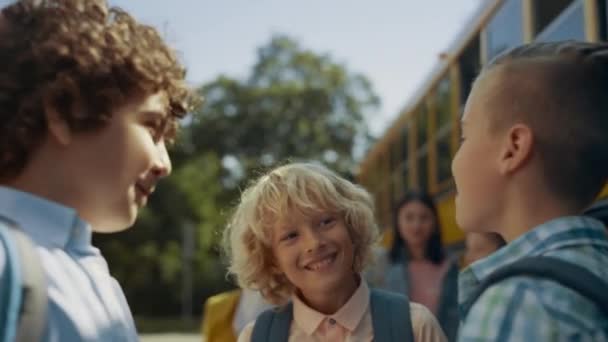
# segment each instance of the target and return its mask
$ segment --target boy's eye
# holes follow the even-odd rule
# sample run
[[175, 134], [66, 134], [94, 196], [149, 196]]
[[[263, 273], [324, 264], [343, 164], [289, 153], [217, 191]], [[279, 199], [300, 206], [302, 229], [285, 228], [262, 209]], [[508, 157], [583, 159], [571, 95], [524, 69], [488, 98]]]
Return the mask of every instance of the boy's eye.
[[160, 127], [160, 123], [157, 121], [148, 121], [144, 123], [144, 126], [149, 129], [152, 133], [157, 133]]
[[281, 241], [290, 241], [294, 239], [298, 236], [298, 233], [294, 231], [295, 232], [290, 232], [284, 235], [281, 239]]
[[328, 217], [320, 221], [319, 225], [322, 227], [325, 227], [330, 226], [336, 221], [335, 218], [332, 217]]
[[159, 141], [162, 135], [162, 126], [163, 126], [162, 122], [155, 120], [153, 121], [148, 121], [143, 124], [147, 128], [151, 135], [154, 141]]

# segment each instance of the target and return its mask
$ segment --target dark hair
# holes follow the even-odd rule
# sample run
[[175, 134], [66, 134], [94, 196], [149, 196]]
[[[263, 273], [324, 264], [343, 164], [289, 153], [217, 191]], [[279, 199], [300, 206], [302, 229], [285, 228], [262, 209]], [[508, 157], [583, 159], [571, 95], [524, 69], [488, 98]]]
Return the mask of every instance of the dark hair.
[[497, 57], [486, 66], [485, 71], [497, 69], [499, 80], [494, 91], [499, 93], [490, 99], [491, 108], [504, 108], [499, 115], [492, 115], [493, 126], [500, 129], [519, 121], [525, 123], [533, 130], [536, 148], [544, 170], [544, 177], [550, 191], [563, 200], [581, 210], [590, 204], [607, 182], [608, 172], [608, 44], [573, 41], [527, 44], [512, 49]]
[[389, 256], [391, 263], [396, 263], [406, 261], [410, 258], [408, 247], [401, 235], [399, 231], [399, 213], [402, 208], [409, 203], [414, 202], [419, 202], [431, 210], [435, 222], [433, 231], [427, 243], [425, 251], [425, 258], [436, 264], [441, 263], [445, 258], [445, 252], [443, 248], [440, 231], [440, 224], [437, 209], [433, 200], [428, 194], [421, 192], [409, 192], [396, 204], [393, 214], [393, 242], [389, 252]]

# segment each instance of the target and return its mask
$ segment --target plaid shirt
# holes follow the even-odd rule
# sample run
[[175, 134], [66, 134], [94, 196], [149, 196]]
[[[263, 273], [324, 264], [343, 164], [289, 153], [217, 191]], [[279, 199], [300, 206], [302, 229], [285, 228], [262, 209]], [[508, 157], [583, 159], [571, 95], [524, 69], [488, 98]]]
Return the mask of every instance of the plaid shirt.
[[[543, 280], [522, 276], [507, 279], [488, 288], [471, 309], [462, 324], [459, 336], [460, 342], [505, 341], [608, 341], [608, 317], [602, 315], [597, 306], [577, 293], [550, 280]], [[576, 216], [556, 219], [543, 224], [528, 232], [492, 255], [473, 264], [461, 272], [459, 279], [459, 301], [460, 305], [466, 302], [483, 279], [498, 268], [525, 257], [542, 255], [555, 257], [584, 267], [608, 282], [608, 240], [605, 227], [601, 222], [589, 217]]]

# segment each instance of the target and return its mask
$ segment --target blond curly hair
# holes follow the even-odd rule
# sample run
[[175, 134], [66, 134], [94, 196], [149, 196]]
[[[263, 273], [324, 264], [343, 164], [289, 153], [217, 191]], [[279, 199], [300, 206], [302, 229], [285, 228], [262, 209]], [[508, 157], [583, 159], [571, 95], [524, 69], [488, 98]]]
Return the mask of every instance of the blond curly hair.
[[322, 166], [309, 163], [292, 163], [274, 169], [253, 182], [242, 194], [240, 202], [224, 232], [224, 248], [229, 259], [229, 274], [234, 275], [240, 286], [260, 291], [263, 297], [271, 303], [281, 305], [287, 303], [295, 288], [282, 273], [278, 272], [274, 261], [271, 240], [274, 225], [296, 212], [306, 215], [311, 215], [324, 211], [334, 212], [342, 216], [352, 239], [355, 250], [354, 272], [361, 272], [370, 257], [372, 246], [378, 237], [378, 228], [374, 218], [374, 207], [372, 198], [367, 191]]
[[164, 126], [163, 136], [170, 141], [173, 137], [179, 120], [195, 104], [196, 98], [185, 82], [185, 70], [176, 57], [175, 53], [167, 46], [154, 28], [140, 24], [127, 13], [117, 7], [109, 8], [104, 0], [20, 0], [2, 9], [0, 15], [0, 179], [14, 177], [23, 169], [33, 151], [46, 134], [47, 127], [44, 109], [49, 105], [53, 106], [74, 132], [97, 129], [107, 122], [115, 110], [134, 96], [152, 94], [162, 90], [167, 94], [169, 101], [169, 119]]

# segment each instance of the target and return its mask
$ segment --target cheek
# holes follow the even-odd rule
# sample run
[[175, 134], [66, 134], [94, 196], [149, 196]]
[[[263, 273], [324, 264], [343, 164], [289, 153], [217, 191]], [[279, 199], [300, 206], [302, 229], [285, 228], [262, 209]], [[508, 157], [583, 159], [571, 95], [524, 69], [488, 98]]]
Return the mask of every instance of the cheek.
[[458, 151], [454, 157], [452, 164], [452, 171], [454, 179], [458, 187], [464, 180], [463, 177], [467, 173], [462, 171], [464, 165], [465, 167], [467, 163], [468, 153], [467, 148], [463, 145]]
[[408, 223], [403, 221], [404, 220], [400, 220], [398, 223], [398, 231], [402, 239], [407, 239], [410, 233], [410, 229], [408, 229]]
[[427, 239], [430, 238], [430, 237], [433, 233], [435, 225], [432, 221], [428, 221], [430, 222], [426, 222], [424, 226], [424, 234]]
[[132, 129], [127, 140], [126, 148], [131, 161], [131, 167], [138, 169], [141, 174], [152, 165], [155, 155], [159, 153], [159, 150], [151, 138], [146, 130], [140, 127], [132, 127]]
[[277, 265], [281, 272], [288, 274], [292, 269], [297, 268], [298, 262], [298, 254], [294, 245], [290, 246], [280, 246], [274, 254], [275, 261]]

